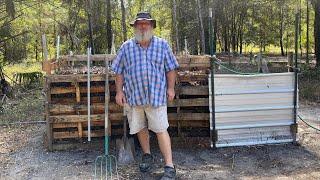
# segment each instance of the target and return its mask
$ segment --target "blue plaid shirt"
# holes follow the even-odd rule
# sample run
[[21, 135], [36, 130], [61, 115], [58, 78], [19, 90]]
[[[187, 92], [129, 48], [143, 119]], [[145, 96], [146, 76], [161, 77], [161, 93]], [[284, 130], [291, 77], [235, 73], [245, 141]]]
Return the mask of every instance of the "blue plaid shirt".
[[166, 93], [167, 87], [166, 72], [173, 70], [179, 67], [178, 63], [169, 46], [166, 40], [153, 36], [147, 49], [142, 48], [134, 38], [127, 41], [122, 45], [115, 59], [112, 64], [112, 70], [117, 74], [124, 74], [124, 89], [127, 101], [130, 106], [149, 105], [156, 107], [166, 105], [167, 101]]

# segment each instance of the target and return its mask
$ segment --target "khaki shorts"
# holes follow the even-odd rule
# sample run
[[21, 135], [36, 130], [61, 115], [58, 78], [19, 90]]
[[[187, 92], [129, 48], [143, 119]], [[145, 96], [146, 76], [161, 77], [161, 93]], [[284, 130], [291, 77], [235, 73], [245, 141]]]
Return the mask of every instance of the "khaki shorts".
[[169, 126], [168, 119], [167, 110], [167, 106], [165, 106], [153, 107], [148, 105], [146, 106], [130, 106], [126, 104], [125, 106], [125, 110], [127, 115], [130, 129], [130, 134], [135, 134], [147, 127], [148, 127], [148, 129], [156, 133], [158, 133], [166, 131]]

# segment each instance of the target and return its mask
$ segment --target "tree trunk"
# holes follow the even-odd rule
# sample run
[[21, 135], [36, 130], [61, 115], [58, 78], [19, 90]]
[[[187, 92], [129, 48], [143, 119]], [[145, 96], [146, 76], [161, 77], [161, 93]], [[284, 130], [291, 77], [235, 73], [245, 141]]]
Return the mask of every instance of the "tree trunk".
[[200, 29], [200, 33], [201, 47], [201, 53], [202, 55], [205, 51], [205, 40], [204, 29], [203, 24], [201, 11], [201, 7], [200, 0], [195, 0], [197, 1], [197, 5], [198, 9], [197, 8], [198, 14], [198, 20]]
[[283, 7], [281, 4], [280, 11], [280, 41], [281, 55], [284, 56], [285, 54], [284, 55], [283, 40]]
[[319, 0], [315, 0], [313, 1], [314, 5], [315, 14], [314, 23], [314, 35], [315, 41], [314, 39], [315, 45], [315, 49], [316, 63], [316, 67], [319, 68], [320, 68], [320, 2]]
[[302, 13], [301, 4], [302, 6], [301, 0], [300, 1], [299, 7], [300, 5], [299, 11], [299, 15], [300, 13], [299, 18], [299, 45], [300, 53], [301, 59], [303, 55], [302, 44], [302, 35], [301, 37], [302, 31]]
[[306, 38], [306, 64], [308, 67], [309, 63], [309, 0], [306, 0], [307, 9], [306, 22], [307, 26], [306, 35], [307, 40]]
[[[92, 13], [92, 7], [91, 0], [90, 0], [86, 3], [88, 3], [87, 6], [87, 12], [88, 20], [89, 36], [89, 46], [92, 48], [91, 51], [92, 54], [95, 54], [94, 43], [93, 36], [93, 32], [92, 17], [91, 19]], [[70, 33], [70, 38], [72, 39], [71, 35]]]
[[125, 8], [123, 0], [120, 0], [121, 4], [122, 18], [122, 25], [123, 37], [123, 41], [126, 41], [127, 39], [127, 30], [126, 25]]
[[173, 0], [173, 22], [172, 22], [174, 26], [175, 35], [175, 39], [174, 37], [175, 40], [176, 52], [177, 55], [180, 51], [179, 36], [178, 26], [177, 15], [177, 7], [176, 0]]
[[112, 43], [112, 35], [111, 18], [111, 5], [110, 0], [106, 0], [106, 33], [107, 53], [109, 54], [111, 53]]
[[227, 26], [225, 23], [223, 26], [223, 32], [224, 46], [224, 52], [229, 52], [228, 45], [228, 35], [227, 31], [228, 33]]
[[231, 41], [232, 53], [235, 53], [236, 51], [236, 28], [235, 25], [236, 27], [235, 23], [236, 24], [235, 20], [236, 22], [235, 18], [234, 7], [233, 9], [232, 7], [233, 11], [231, 14]]
[[244, 22], [244, 15], [242, 12], [240, 18], [239, 34], [239, 44], [238, 42], [239, 46], [239, 53], [242, 54], [243, 52], [243, 30], [244, 24], [243, 26]]
[[[218, 21], [217, 12], [214, 12], [213, 15], [214, 15], [213, 32], [214, 30], [213, 35], [214, 36], [213, 39], [214, 41], [213, 46], [214, 54], [216, 54], [217, 50], [217, 41], [218, 31], [217, 33], [218, 29]], [[219, 6], [214, 6], [217, 7]], [[220, 46], [221, 48], [221, 43]]]

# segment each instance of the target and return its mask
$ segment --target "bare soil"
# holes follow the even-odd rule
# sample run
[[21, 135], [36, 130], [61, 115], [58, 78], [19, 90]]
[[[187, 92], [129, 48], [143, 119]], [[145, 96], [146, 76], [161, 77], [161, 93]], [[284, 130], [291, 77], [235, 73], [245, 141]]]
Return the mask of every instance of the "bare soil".
[[[307, 126], [299, 120], [298, 145], [289, 144], [235, 147], [215, 149], [209, 149], [206, 145], [207, 138], [192, 138], [189, 139], [173, 138], [173, 155], [177, 170], [177, 179], [185, 180], [186, 179], [304, 179], [320, 179], [320, 132]], [[26, 125], [4, 126], [0, 126], [0, 179], [93, 179], [93, 171], [95, 158], [103, 153], [103, 149], [79, 149], [64, 151], [48, 152], [43, 145], [43, 135], [45, 131], [45, 124], [39, 124], [37, 125]], [[320, 128], [320, 108], [319, 104], [311, 103], [301, 103], [299, 113], [314, 126]], [[143, 179], [143, 177], [139, 172], [137, 162], [132, 165], [120, 166], [119, 171], [120, 179]], [[152, 144], [152, 148], [156, 161], [156, 167], [152, 173], [147, 179], [158, 179], [161, 177], [163, 160], [156, 144]], [[141, 155], [141, 151], [137, 151], [137, 160]], [[111, 150], [114, 154], [114, 145]]]

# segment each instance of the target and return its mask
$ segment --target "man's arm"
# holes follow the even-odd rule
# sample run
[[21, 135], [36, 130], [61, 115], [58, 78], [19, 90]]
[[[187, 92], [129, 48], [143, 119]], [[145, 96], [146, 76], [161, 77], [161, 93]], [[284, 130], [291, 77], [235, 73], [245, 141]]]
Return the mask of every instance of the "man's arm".
[[167, 80], [167, 96], [169, 101], [172, 101], [174, 99], [175, 93], [175, 89], [174, 91], [176, 76], [176, 71], [174, 70], [170, 70], [172, 71], [168, 71], [166, 74]]
[[116, 82], [115, 80], [116, 88], [116, 103], [121, 106], [123, 106], [126, 101], [125, 95], [123, 91], [124, 78], [122, 74], [116, 74]]

